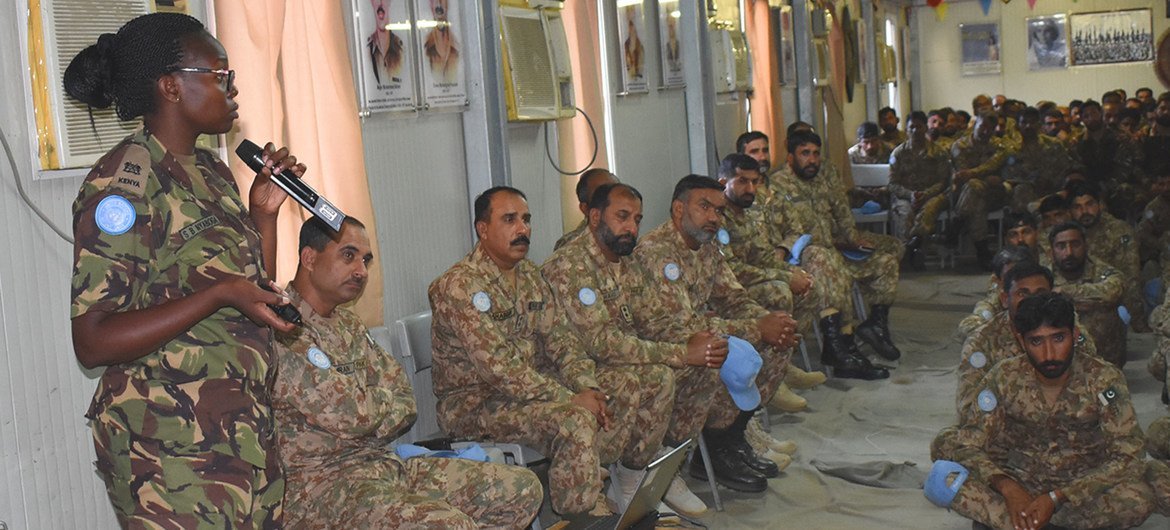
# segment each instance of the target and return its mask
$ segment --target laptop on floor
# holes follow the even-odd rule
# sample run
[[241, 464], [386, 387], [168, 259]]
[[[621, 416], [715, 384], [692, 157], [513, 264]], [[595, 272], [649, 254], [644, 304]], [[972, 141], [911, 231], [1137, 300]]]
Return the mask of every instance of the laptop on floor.
[[622, 530], [647, 528], [652, 529], [659, 516], [657, 508], [682, 464], [692, 441], [688, 440], [649, 464], [628, 507], [624, 513], [600, 517], [586, 517], [574, 519], [564, 530]]

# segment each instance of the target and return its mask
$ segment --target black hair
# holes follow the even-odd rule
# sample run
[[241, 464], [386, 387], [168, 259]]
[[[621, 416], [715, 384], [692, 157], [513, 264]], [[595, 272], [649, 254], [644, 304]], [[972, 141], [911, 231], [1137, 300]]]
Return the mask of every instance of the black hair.
[[887, 106], [880, 109], [877, 114], [879, 121], [888, 114], [894, 114], [896, 117], [897, 113], [896, 110], [891, 107]]
[[1011, 269], [1000, 275], [1001, 281], [1001, 287], [1004, 293], [1009, 293], [1016, 282], [1022, 279], [1037, 276], [1043, 276], [1051, 288], [1054, 281], [1054, 274], [1046, 267], [1029, 258], [1015, 262]]
[[1037, 219], [1031, 213], [1024, 211], [1026, 212], [1010, 212], [1004, 216], [1003, 224], [1005, 233], [1009, 230], [1021, 226], [1029, 226], [1034, 228], [1038, 227]]
[[1090, 99], [1083, 102], [1080, 106], [1082, 113], [1087, 109], [1091, 107], [1096, 107], [1099, 111], [1103, 109], [1102, 108], [1101, 104], [1094, 100]]
[[[1115, 90], [1111, 90], [1104, 93], [1101, 98], [1101, 103], [1109, 102], [1114, 100], [1119, 103], [1123, 100], [1121, 93]], [[1086, 100], [1086, 105], [1088, 102]]]
[[1076, 321], [1075, 310], [1072, 300], [1064, 294], [1053, 292], [1047, 292], [1031, 296], [1021, 301], [1012, 320], [1016, 332], [1023, 335], [1045, 325], [1060, 329], [1074, 329]]
[[730, 179], [735, 178], [737, 170], [752, 171], [759, 171], [760, 167], [759, 163], [753, 158], [747, 155], [737, 153], [733, 153], [724, 157], [720, 164], [718, 171], [718, 179]]
[[1080, 224], [1074, 221], [1067, 221], [1053, 227], [1049, 232], [1048, 237], [1050, 245], [1054, 242], [1056, 236], [1060, 233], [1067, 231], [1074, 231], [1078, 232], [1084, 241], [1085, 234], [1084, 227]]
[[521, 191], [515, 188], [507, 186], [495, 186], [481, 193], [474, 201], [474, 222], [488, 221], [490, 213], [490, 206], [492, 197], [497, 194], [502, 192], [515, 194], [527, 201], [526, 195]]
[[1170, 91], [1166, 91], [1168, 92], [1163, 92], [1159, 94], [1156, 100], [1156, 104], [1160, 104], [1164, 101], [1170, 101]]
[[881, 131], [877, 124], [873, 122], [865, 121], [857, 128], [857, 139], [860, 140], [865, 138], [881, 136]]
[[741, 154], [745, 153], [747, 144], [760, 139], [761, 139], [768, 143], [768, 136], [762, 132], [758, 131], [749, 131], [738, 136], [736, 140], [736, 152]]
[[970, 121], [971, 119], [971, 114], [964, 110], [957, 110], [959, 111], [954, 111], [953, 114], [957, 115], [965, 121]]
[[[298, 251], [308, 247], [318, 252], [322, 252], [329, 241], [335, 241], [340, 232], [335, 231], [324, 221], [319, 218], [314, 216], [305, 221], [302, 225], [299, 232], [299, 240]], [[360, 221], [352, 217], [345, 217], [343, 221], [343, 225], [350, 225], [365, 229], [365, 225]]]
[[1141, 87], [1135, 91], [1135, 95], [1144, 91], [1150, 93], [1152, 97], [1153, 96], [1153, 92], [1151, 88], [1149, 87]]
[[594, 168], [585, 172], [579, 179], [575, 189], [576, 196], [580, 203], [588, 204], [592, 199], [586, 195], [588, 191], [589, 184], [593, 179], [612, 174], [607, 169], [599, 168]]
[[104, 109], [113, 105], [120, 119], [129, 120], [155, 111], [155, 83], [159, 77], [173, 70], [183, 58], [183, 40], [193, 33], [207, 33], [201, 21], [187, 15], [174, 13], [152, 13], [132, 19], [113, 34], [108, 33], [100, 35], [96, 43], [85, 48], [72, 59], [65, 71], [63, 81], [65, 92], [73, 98], [93, 108]]
[[1057, 194], [1051, 194], [1041, 200], [1036, 211], [1042, 215], [1046, 213], [1058, 210], [1068, 210], [1068, 200], [1062, 196]]
[[799, 120], [790, 124], [787, 128], [786, 132], [786, 136], [790, 136], [799, 131], [807, 129], [807, 130], [812, 131], [814, 130], [811, 124]]
[[924, 123], [928, 120], [927, 114], [919, 110], [916, 110], [909, 113], [907, 118], [907, 122], [918, 120]]
[[1059, 119], [1063, 121], [1064, 119], [1064, 115], [1059, 109], [1054, 107], [1045, 112], [1044, 115], [1045, 118], [1055, 118]]
[[691, 191], [697, 189], [709, 189], [718, 191], [721, 193], [725, 188], [715, 180], [703, 175], [691, 174], [679, 180], [674, 189], [671, 201], [686, 201]]
[[1082, 107], [1084, 103], [1082, 100], [1074, 99], [1069, 102], [1068, 106], [1070, 110], [1074, 108], [1080, 108]]
[[989, 121], [994, 124], [998, 125], [999, 117], [996, 113], [992, 112], [983, 112], [978, 115], [977, 120], [978, 122]]
[[644, 202], [642, 196], [638, 190], [628, 184], [616, 183], [608, 183], [600, 186], [596, 189], [590, 199], [588, 207], [590, 210], [597, 209], [603, 212], [607, 209], [611, 202], [611, 197], [616, 190], [624, 190], [628, 192], [640, 202]]
[[1142, 110], [1127, 107], [1122, 109], [1118, 113], [1118, 122], [1127, 118], [1137, 121], [1139, 125], [1142, 117]]
[[1037, 108], [1033, 107], [1027, 107], [1018, 113], [1018, 120], [1022, 121], [1026, 118], [1033, 119], [1041, 122], [1041, 113]]
[[1076, 198], [1083, 196], [1090, 196], [1099, 202], [1101, 199], [1101, 189], [1097, 183], [1090, 181], [1081, 181], [1077, 180], [1068, 182], [1064, 187], [1067, 199], [1070, 205]]
[[794, 154], [801, 145], [809, 144], [813, 144], [819, 148], [822, 144], [820, 136], [811, 131], [797, 131], [787, 136], [787, 150], [789, 154]]

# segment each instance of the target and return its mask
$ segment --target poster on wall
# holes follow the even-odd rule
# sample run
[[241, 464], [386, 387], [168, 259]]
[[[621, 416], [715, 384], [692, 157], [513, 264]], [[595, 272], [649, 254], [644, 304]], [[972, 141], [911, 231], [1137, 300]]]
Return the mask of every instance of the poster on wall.
[[362, 70], [362, 109], [372, 112], [393, 111], [412, 111], [416, 108], [414, 53], [411, 44], [411, 22], [408, 10], [407, 0], [353, 0], [360, 30], [356, 32], [359, 66]]
[[1068, 18], [1071, 37], [1072, 64], [1077, 66], [1099, 64], [1150, 61], [1154, 59], [1151, 9], [1136, 9], [1123, 11], [1073, 14]]
[[1030, 71], [1049, 69], [1062, 69], [1068, 66], [1068, 53], [1066, 17], [1062, 13], [1058, 15], [1031, 17], [1026, 19], [1028, 42], [1027, 64]]
[[681, 55], [681, 44], [679, 40], [679, 30], [678, 26], [680, 16], [678, 0], [659, 0], [658, 4], [659, 22], [659, 29], [661, 46], [662, 84], [664, 88], [676, 88], [685, 86], [685, 73]]
[[419, 68], [424, 108], [466, 107], [467, 101], [462, 53], [463, 45], [460, 36], [462, 21], [458, 2], [450, 0], [415, 0], [415, 10], [419, 35]]
[[992, 23], [984, 23], [980, 24], [959, 24], [961, 48], [960, 69], [962, 76], [971, 76], [997, 74], [1001, 73], [1000, 48], [1000, 37], [998, 24]]
[[642, 37], [644, 33], [644, 25], [642, 0], [622, 0], [617, 3], [617, 18], [618, 38], [621, 51], [622, 81], [623, 93], [648, 92], [648, 83], [645, 72], [645, 65], [646, 53]]
[[796, 83], [794, 41], [792, 19], [792, 7], [785, 5], [776, 10], [778, 17], [777, 25], [780, 31], [780, 38], [776, 40], [778, 48], [780, 82], [784, 85]]

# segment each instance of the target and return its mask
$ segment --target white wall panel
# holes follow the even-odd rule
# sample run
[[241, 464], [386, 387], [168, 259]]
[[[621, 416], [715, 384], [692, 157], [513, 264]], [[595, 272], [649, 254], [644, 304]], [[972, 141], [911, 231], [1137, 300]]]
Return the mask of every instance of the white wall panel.
[[376, 257], [384, 279], [384, 315], [387, 325], [404, 316], [429, 308], [426, 290], [431, 281], [464, 256], [472, 246], [470, 214], [468, 210], [467, 168], [464, 162], [460, 113], [446, 113], [396, 119], [384, 114], [376, 114], [363, 123], [363, 141], [368, 179], [377, 222], [380, 255]]
[[[549, 163], [545, 148], [544, 124], [514, 123], [505, 125], [508, 129], [507, 133], [512, 185], [526, 194], [532, 219], [532, 243], [528, 257], [539, 265], [552, 253], [555, 242], [562, 235], [561, 176]], [[556, 157], [558, 152], [555, 129], [550, 123], [553, 128], [548, 134], [550, 150]]]
[[643, 95], [618, 98], [614, 108], [615, 162], [614, 171], [622, 181], [636, 187], [644, 197], [642, 233], [647, 233], [669, 217], [669, 202], [675, 183], [690, 172], [685, 95], [682, 90], [665, 90]]
[[[0, 235], [0, 307], [0, 485], [0, 519], [11, 528], [116, 528], [102, 485], [92, 468], [93, 450], [84, 414], [95, 385], [96, 372], [84, 372], [73, 358], [69, 327], [69, 282], [73, 249], [39, 220], [19, 198], [7, 160], [0, 158], [0, 211], [6, 212]], [[70, 206], [80, 183], [78, 179], [32, 180], [32, 163], [29, 155], [27, 121], [28, 103], [23, 84], [20, 35], [26, 20], [24, 2], [15, 1], [0, 3], [0, 20], [5, 20], [0, 55], [0, 69], [11, 74], [0, 79], [0, 125], [13, 148], [21, 179], [31, 198], [62, 228], [69, 232], [71, 223]]]
[[[1047, 0], [1036, 3], [1035, 10], [1029, 10], [1027, 1], [1004, 4], [994, 1], [989, 16], [984, 16], [978, 2], [947, 2], [950, 7], [945, 21], [939, 22], [930, 8], [923, 8], [917, 17], [919, 52], [922, 81], [922, 110], [947, 106], [970, 111], [970, 100], [981, 92], [991, 95], [1000, 93], [1031, 103], [1045, 99], [1064, 104], [1073, 99], [1099, 98], [1106, 91], [1116, 88], [1125, 88], [1131, 96], [1137, 88], [1144, 86], [1152, 87], [1156, 94], [1164, 89], [1155, 76], [1151, 63], [1137, 63], [1076, 67], [1060, 70], [1028, 72], [1026, 61], [1027, 41], [1025, 19], [1031, 16], [1061, 13], [1065, 14], [1139, 8], [1152, 8], [1153, 34], [1156, 40], [1170, 25], [1166, 17], [1166, 3], [1148, 0]], [[965, 77], [960, 75], [960, 57], [959, 24], [998, 22], [1000, 27], [1002, 74]]]

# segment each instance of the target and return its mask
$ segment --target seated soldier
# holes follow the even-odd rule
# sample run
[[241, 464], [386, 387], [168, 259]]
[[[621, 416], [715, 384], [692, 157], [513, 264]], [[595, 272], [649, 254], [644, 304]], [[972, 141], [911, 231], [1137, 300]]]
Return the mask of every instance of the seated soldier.
[[[633, 404], [642, 402], [634, 375], [611, 371], [599, 374], [564, 315], [563, 309], [534, 264], [527, 260], [531, 220], [524, 194], [513, 188], [501, 186], [484, 191], [474, 202], [475, 226], [479, 241], [471, 252], [430, 284], [428, 294], [432, 310], [433, 375], [439, 426], [450, 435], [530, 445], [550, 459], [550, 494], [553, 510], [565, 516], [608, 513], [600, 494], [602, 484], [598, 464], [611, 464], [623, 454], [632, 424]], [[614, 401], [612, 410], [606, 403], [611, 397]]]
[[[1170, 172], [1154, 177], [1151, 192], [1154, 197], [1146, 206], [1136, 229], [1136, 235], [1139, 246], [1139, 260], [1142, 265], [1152, 261], [1158, 263], [1157, 270], [1164, 271], [1170, 266], [1170, 238], [1168, 228], [1170, 228]], [[1163, 280], [1167, 276], [1163, 273]]]
[[1140, 268], [1136, 236], [1132, 227], [1102, 209], [1100, 188], [1092, 182], [1073, 182], [1065, 187], [1070, 204], [1069, 210], [1072, 218], [1084, 228], [1086, 243], [1092, 251], [1092, 258], [1112, 267], [1121, 273], [1125, 286], [1123, 302], [1132, 318], [1132, 328], [1140, 333], [1149, 331], [1140, 284]]
[[948, 151], [927, 139], [926, 117], [920, 110], [909, 114], [907, 123], [908, 139], [890, 154], [890, 181], [888, 188], [892, 203], [891, 218], [896, 236], [906, 242], [906, 258], [914, 268], [921, 270], [924, 266], [921, 248], [925, 240], [935, 233], [937, 219], [949, 205], [945, 192], [950, 176], [950, 156]]
[[867, 121], [862, 123], [857, 130], [856, 144], [848, 149], [848, 154], [851, 164], [888, 164], [891, 150], [881, 139], [881, 132], [876, 123]]
[[1091, 250], [1085, 240], [1083, 228], [1073, 221], [1055, 227], [1050, 233], [1049, 238], [1052, 248], [1052, 260], [1056, 268], [1054, 291], [1064, 293], [1072, 299], [1085, 327], [1097, 343], [1101, 357], [1122, 368], [1126, 361], [1126, 329], [1118, 311], [1124, 290], [1124, 282], [1120, 274], [1112, 268], [1090, 256]]
[[1039, 111], [1031, 106], [1020, 112], [1019, 119], [1020, 144], [1007, 158], [1002, 169], [1002, 179], [1011, 186], [1009, 204], [1011, 211], [1022, 212], [1027, 209], [1028, 204], [1043, 196], [1059, 191], [1062, 181], [1075, 163], [1071, 157], [1066, 146], [1056, 139], [1040, 133], [1041, 119]]
[[[768, 402], [779, 385], [793, 347], [799, 341], [795, 322], [788, 313], [767, 310], [752, 299], [735, 278], [721, 251], [728, 240], [725, 231], [721, 230], [719, 212], [724, 206], [723, 188], [714, 180], [704, 176], [688, 175], [677, 183], [671, 200], [670, 218], [647, 235], [634, 251], [635, 259], [654, 276], [654, 304], [633, 318], [640, 335], [652, 340], [685, 344], [697, 333], [707, 331], [739, 337], [756, 348], [764, 362], [755, 380], [761, 403]], [[681, 380], [677, 382], [676, 404], [689, 401], [688, 413], [677, 415], [680, 425], [670, 427], [680, 439], [697, 437], [701, 428], [707, 443], [716, 481], [728, 487], [739, 491], [760, 492], [767, 488], [767, 479], [779, 476], [779, 468], [775, 462], [760, 457], [745, 439], [745, 430], [755, 410], [741, 410], [727, 390], [699, 380], [690, 386]], [[702, 458], [692, 458], [691, 474], [706, 480]]]
[[882, 131], [880, 138], [885, 145], [887, 151], [892, 151], [907, 140], [907, 133], [898, 129], [899, 119], [896, 110], [891, 107], [884, 107], [878, 111], [878, 124]]
[[1051, 248], [1047, 235], [1054, 227], [1072, 220], [1068, 207], [1068, 201], [1062, 193], [1057, 193], [1046, 197], [1039, 201], [1036, 211], [1039, 223], [1039, 229], [1041, 236], [1037, 242], [1042, 255], [1051, 257]]
[[607, 170], [600, 168], [594, 168], [587, 171], [580, 176], [575, 188], [575, 194], [579, 201], [578, 208], [585, 217], [574, 229], [564, 234], [554, 245], [554, 250], [558, 249], [574, 238], [587, 230], [588, 218], [588, 207], [593, 191], [603, 185], [618, 182], [617, 177]]
[[[767, 135], [759, 131], [749, 131], [738, 136], [736, 142], [736, 153], [743, 154], [751, 157], [757, 161], [759, 165], [759, 171], [766, 177], [771, 168], [770, 147], [769, 139]], [[764, 186], [767, 184], [765, 179]]]
[[325, 528], [340, 524], [354, 528], [440, 527], [445, 528], [521, 528], [535, 518], [542, 502], [541, 481], [528, 469], [459, 459], [416, 457], [403, 460], [387, 449], [388, 443], [409, 429], [415, 420], [415, 403], [410, 385], [399, 363], [373, 340], [357, 315], [342, 306], [358, 298], [365, 287], [373, 255], [363, 224], [349, 216], [338, 233], [314, 216], [301, 226], [299, 264], [286, 293], [303, 318], [303, 325], [278, 335], [275, 347], [277, 376], [272, 397], [277, 426], [277, 436], [286, 484], [284, 523], [291, 528]]
[[999, 119], [994, 113], [980, 113], [970, 134], [956, 141], [951, 147], [951, 152], [954, 170], [951, 188], [951, 193], [955, 201], [954, 218], [948, 232], [948, 243], [956, 245], [960, 231], [966, 231], [974, 243], [979, 264], [989, 270], [992, 252], [987, 231], [987, 218], [989, 212], [1006, 206], [1007, 191], [999, 174], [1008, 156], [1008, 149], [1000, 139], [993, 134]]
[[[695, 407], [706, 405], [688, 402], [675, 403], [675, 380], [688, 387], [709, 382], [713, 393], [716, 382], [710, 378], [710, 369], [719, 368], [727, 352], [726, 339], [707, 331], [696, 332], [683, 343], [653, 341], [644, 338], [636, 331], [635, 318], [646, 313], [645, 306], [653, 305], [655, 282], [630, 255], [636, 246], [643, 202], [637, 190], [625, 184], [604, 184], [592, 192], [584, 235], [559, 248], [543, 265], [541, 271], [556, 297], [563, 301], [566, 316], [584, 342], [585, 347], [596, 363], [598, 372], [625, 371], [635, 373], [644, 388], [658, 390], [644, 392], [635, 417], [631, 441], [611, 475], [611, 487], [616, 483], [626, 497], [633, 492], [644, 469], [663, 445], [674, 447], [690, 438], [691, 434], [668, 429], [683, 424], [681, 416], [693, 414]], [[681, 478], [675, 477], [663, 500], [684, 515], [697, 516], [706, 511], [706, 505], [689, 490]]]
[[993, 319], [1003, 308], [1000, 302], [1000, 297], [1002, 281], [1009, 270], [1017, 263], [1036, 261], [1035, 257], [1027, 248], [1020, 246], [1006, 246], [997, 253], [992, 262], [992, 272], [988, 280], [987, 292], [984, 298], [976, 303], [971, 314], [963, 318], [958, 325], [958, 334], [966, 340], [977, 329]]
[[1095, 357], [1079, 355], [1073, 303], [1067, 296], [1045, 293], [1022, 300], [1013, 321], [1017, 337], [1027, 354], [1000, 362], [989, 371], [968, 415], [972, 420], [962, 426], [955, 460], [971, 472], [948, 506], [959, 514], [995, 528], [1039, 529], [1051, 524], [1066, 528], [1133, 527], [1145, 521], [1152, 508], [1152, 490], [1143, 480], [1142, 457], [1144, 438], [1135, 417], [1124, 375], [1118, 369]]
[[[1052, 291], [1053, 275], [1047, 268], [1026, 259], [1006, 269], [1003, 274], [1003, 288], [998, 291], [996, 316], [977, 329], [966, 339], [961, 350], [956, 397], [956, 402], [960, 426], [970, 419], [963, 416], [971, 411], [970, 407], [981, 389], [979, 385], [986, 373], [996, 364], [1006, 359], [1025, 354], [1022, 346], [1016, 339], [1012, 319], [1017, 312], [1021, 301], [1031, 296]], [[933, 460], [943, 459], [952, 460], [958, 426], [942, 430], [932, 443], [931, 454]], [[1079, 353], [1097, 357], [1096, 345], [1084, 328], [1077, 323]]]

